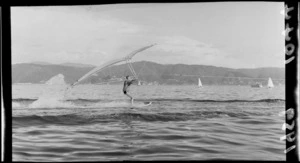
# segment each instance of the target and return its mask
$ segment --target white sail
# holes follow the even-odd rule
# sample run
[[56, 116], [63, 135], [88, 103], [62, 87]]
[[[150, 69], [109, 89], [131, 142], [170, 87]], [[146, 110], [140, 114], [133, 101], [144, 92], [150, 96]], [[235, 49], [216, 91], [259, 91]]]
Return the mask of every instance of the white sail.
[[268, 83], [268, 88], [273, 88], [274, 86], [272, 81], [271, 78], [269, 78]]
[[120, 59], [115, 59], [107, 62], [102, 65], [97, 67], [93, 69], [87, 73], [74, 83], [70, 86], [74, 86], [80, 83], [88, 78], [94, 74], [110, 66], [118, 63], [123, 61], [127, 61], [129, 67], [133, 75], [137, 78], [137, 76], [130, 62], [130, 60], [134, 55], [151, 47], [155, 45], [154, 43], [153, 45], [147, 46], [134, 51], [129, 54], [125, 57]]
[[198, 82], [198, 86], [201, 87], [202, 87], [202, 83], [199, 77]]

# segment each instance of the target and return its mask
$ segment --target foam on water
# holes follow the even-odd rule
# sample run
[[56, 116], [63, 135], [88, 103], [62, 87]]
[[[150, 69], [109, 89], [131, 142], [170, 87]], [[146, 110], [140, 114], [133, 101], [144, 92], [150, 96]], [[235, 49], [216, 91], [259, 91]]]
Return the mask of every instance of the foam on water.
[[132, 105], [128, 102], [124, 101], [113, 101], [111, 102], [100, 102], [96, 103], [90, 107], [128, 107]]
[[65, 107], [69, 108], [76, 106], [72, 104], [64, 101], [64, 93], [67, 87], [63, 85], [61, 85], [57, 87], [51, 87], [51, 89], [48, 89], [44, 90], [37, 100], [30, 104], [29, 107], [32, 108], [50, 108]]
[[70, 103], [63, 101], [58, 97], [40, 97], [39, 99], [35, 101], [31, 104], [30, 103], [29, 108], [60, 108], [58, 107], [69, 108], [76, 107], [76, 106]]
[[68, 96], [66, 96], [68, 92], [67, 86], [63, 85], [58, 85], [54, 87], [53, 86], [48, 88], [44, 90], [37, 100], [33, 101], [29, 106], [29, 108], [82, 108], [88, 108], [119, 107], [141, 107], [145, 106], [143, 103], [139, 102], [135, 102], [133, 106], [130, 101], [126, 99], [126, 100], [122, 99], [106, 100], [101, 99], [101, 100], [97, 99], [97, 94], [93, 93], [91, 93], [89, 99], [85, 99], [85, 101], [84, 105], [81, 101], [68, 99]]

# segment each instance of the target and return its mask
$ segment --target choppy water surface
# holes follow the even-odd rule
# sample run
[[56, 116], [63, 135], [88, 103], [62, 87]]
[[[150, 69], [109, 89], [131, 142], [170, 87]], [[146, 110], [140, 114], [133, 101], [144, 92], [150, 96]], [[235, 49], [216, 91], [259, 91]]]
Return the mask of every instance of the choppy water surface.
[[[130, 105], [127, 97], [122, 95], [122, 85], [80, 85], [65, 92], [65, 86], [35, 85], [13, 85], [13, 161], [96, 161], [119, 160], [202, 160], [213, 159], [266, 160], [285, 160], [285, 143], [278, 139], [285, 134], [281, 127], [285, 119], [277, 114], [285, 110], [285, 90], [283, 85], [271, 89], [265, 88], [253, 88], [246, 86], [205, 86], [201, 89], [194, 86], [132, 86], [130, 92], [136, 99], [134, 106]], [[152, 105], [144, 107], [142, 101], [152, 101]]]

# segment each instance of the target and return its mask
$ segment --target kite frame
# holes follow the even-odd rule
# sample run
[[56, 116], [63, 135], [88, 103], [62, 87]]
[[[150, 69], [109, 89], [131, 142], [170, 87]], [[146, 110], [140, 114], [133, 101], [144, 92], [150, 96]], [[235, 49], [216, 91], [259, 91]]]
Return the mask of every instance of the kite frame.
[[151, 44], [153, 45], [146, 46], [142, 48], [136, 50], [132, 52], [125, 57], [124, 58], [111, 60], [93, 69], [84, 75], [82, 77], [72, 84], [70, 85], [73, 86], [74, 86], [78, 84], [87, 79], [94, 74], [110, 66], [118, 63], [124, 61], [127, 63], [131, 72], [136, 79], [138, 79], [138, 77], [136, 73], [133, 68], [132, 63], [130, 61], [134, 55], [135, 56], [138, 53], [147, 49], [157, 44]]

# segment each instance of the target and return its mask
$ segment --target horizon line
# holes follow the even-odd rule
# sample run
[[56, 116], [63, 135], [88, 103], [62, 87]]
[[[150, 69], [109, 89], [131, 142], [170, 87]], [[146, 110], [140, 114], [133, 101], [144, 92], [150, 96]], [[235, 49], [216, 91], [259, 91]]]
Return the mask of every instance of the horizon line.
[[[151, 61], [135, 61], [138, 62], [147, 62], [154, 63], [162, 65], [181, 65], [198, 66], [211, 66], [221, 68], [238, 69], [251, 69], [268, 68], [285, 68], [285, 66], [283, 67], [272, 67], [268, 66], [264, 67], [260, 67], [250, 68], [251, 67], [245, 68], [233, 68], [221, 66], [212, 65], [200, 64], [193, 64], [177, 63], [173, 63], [167, 64], [163, 63], [159, 63]], [[85, 67], [97, 67], [101, 65], [95, 65], [87, 63], [81, 63], [69, 62], [57, 63], [53, 63], [42, 61], [34, 61], [30, 62], [23, 62], [15, 63], [11, 63], [12, 65], [19, 64], [33, 64], [42, 65], [44, 64], [34, 63], [37, 62], [45, 63], [45, 65], [61, 65], [65, 66], [62, 64], [75, 64], [88, 65]], [[134, 63], [136, 62], [131, 62]], [[124, 64], [126, 64], [125, 62]]]

